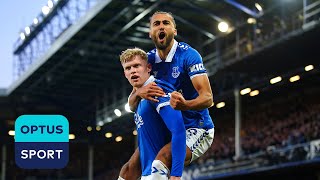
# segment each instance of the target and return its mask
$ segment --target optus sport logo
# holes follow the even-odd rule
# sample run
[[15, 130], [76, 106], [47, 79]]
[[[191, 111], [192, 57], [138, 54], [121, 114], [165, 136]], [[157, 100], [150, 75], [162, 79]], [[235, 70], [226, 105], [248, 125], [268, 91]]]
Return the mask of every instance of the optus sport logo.
[[28, 169], [58, 169], [63, 168], [67, 165], [69, 158], [69, 125], [68, 121], [64, 116], [58, 115], [23, 115], [18, 117], [15, 123], [15, 161], [17, 165], [21, 168]]

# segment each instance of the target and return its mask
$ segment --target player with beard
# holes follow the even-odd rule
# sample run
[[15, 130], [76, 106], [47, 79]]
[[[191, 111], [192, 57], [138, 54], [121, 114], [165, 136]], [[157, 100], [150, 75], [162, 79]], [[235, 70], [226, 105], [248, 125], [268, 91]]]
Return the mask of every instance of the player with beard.
[[[185, 125], [187, 138], [186, 141], [186, 156], [184, 165], [188, 165], [205, 153], [212, 144], [214, 136], [214, 125], [207, 109], [213, 105], [213, 97], [209, 80], [200, 54], [188, 44], [181, 42], [177, 42], [174, 38], [177, 34], [175, 21], [171, 13], [158, 11], [153, 14], [150, 20], [150, 29], [149, 36], [157, 47], [148, 53], [148, 60], [152, 67], [152, 72], [156, 79], [167, 81], [175, 87], [178, 91], [171, 92], [170, 104], [174, 109], [181, 110]], [[129, 105], [134, 111], [141, 98], [157, 102], [157, 98], [164, 95], [162, 89], [154, 82], [143, 87], [133, 90], [129, 98]], [[121, 168], [119, 179], [137, 179], [141, 174], [141, 170], [139, 158], [139, 150], [137, 149], [128, 162]], [[159, 152], [156, 158], [165, 164], [158, 164], [158, 169], [166, 169], [171, 167], [172, 160], [171, 149], [171, 143], [167, 143]]]

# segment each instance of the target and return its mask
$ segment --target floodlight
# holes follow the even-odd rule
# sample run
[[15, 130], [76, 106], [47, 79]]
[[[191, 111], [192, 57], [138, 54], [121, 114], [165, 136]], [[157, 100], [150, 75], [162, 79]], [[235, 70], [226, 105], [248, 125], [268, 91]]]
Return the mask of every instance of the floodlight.
[[300, 76], [298, 75], [296, 75], [292, 77], [288, 80], [291, 82], [294, 82], [300, 80]]
[[118, 142], [122, 141], [123, 138], [121, 136], [117, 136], [115, 139], [116, 142]]
[[279, 75], [278, 77], [276, 77], [270, 80], [270, 83], [273, 84], [280, 82], [282, 79]]
[[241, 89], [240, 94], [243, 95], [247, 94], [251, 92], [251, 89], [250, 88], [246, 88], [242, 90]]
[[229, 27], [228, 23], [227, 23], [223, 21], [219, 23], [218, 26], [219, 31], [223, 32], [227, 32], [229, 28]]
[[121, 112], [119, 109], [115, 109], [114, 112], [116, 115], [116, 116], [120, 117], [122, 113]]
[[51, 9], [47, 6], [43, 6], [42, 9], [42, 13], [45, 15], [49, 14], [50, 10]]
[[221, 108], [225, 106], [225, 102], [221, 102], [216, 105], [217, 108]]

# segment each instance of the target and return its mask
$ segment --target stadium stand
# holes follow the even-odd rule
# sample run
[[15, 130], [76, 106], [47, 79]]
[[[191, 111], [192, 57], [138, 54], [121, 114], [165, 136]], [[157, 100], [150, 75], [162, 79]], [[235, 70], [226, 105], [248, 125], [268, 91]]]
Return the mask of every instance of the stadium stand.
[[[320, 0], [310, 0], [287, 2], [278, 0], [266, 1], [227, 0], [218, 2], [214, 1], [146, 0], [123, 1], [113, 0], [99, 1], [59, 0], [49, 15], [40, 22], [38, 26], [33, 26], [30, 36], [18, 40], [15, 46], [15, 71], [16, 81], [7, 89], [0, 89], [0, 115], [1, 175], [2, 179], [76, 179], [103, 180], [116, 179], [122, 164], [128, 160], [135, 147], [134, 124], [131, 113], [122, 110], [131, 88], [122, 75], [122, 70], [118, 60], [119, 53], [126, 48], [136, 46], [149, 51], [153, 46], [147, 35], [148, 17], [156, 10], [172, 11], [176, 19], [178, 30], [177, 40], [189, 43], [201, 53], [208, 72], [214, 95], [215, 106], [209, 109], [216, 125], [214, 144], [206, 154], [190, 166], [185, 168], [184, 180], [219, 179], [302, 179], [318, 180], [320, 176], [320, 103], [319, 59], [318, 42], [320, 31], [319, 19]], [[25, 170], [17, 167], [14, 160], [14, 139], [6, 132], [13, 130], [15, 118], [23, 114], [61, 114], [67, 117], [70, 123], [70, 133], [74, 133], [76, 138], [70, 141], [70, 154], [68, 166], [59, 170]], [[220, 33], [213, 25], [223, 20], [229, 21], [231, 29], [227, 34]], [[233, 94], [247, 87], [260, 91], [258, 95], [242, 95], [237, 100]], [[237, 137], [235, 124], [237, 112], [241, 114], [241, 127], [239, 132], [240, 147], [236, 146]], [[270, 85], [270, 79], [281, 75], [282, 81]], [[122, 116], [118, 117], [113, 113], [116, 108], [121, 110]], [[299, 79], [291, 84], [290, 79], [299, 74]], [[262, 4], [263, 11], [258, 11], [256, 3]], [[241, 112], [235, 110], [240, 99]], [[225, 107], [218, 108], [219, 102], [225, 102]], [[115, 142], [116, 136], [122, 136], [122, 141]], [[53, 27], [58, 28], [55, 32], [45, 27]], [[107, 132], [112, 132], [112, 137], [106, 138]], [[235, 156], [240, 148], [240, 157]]]
[[283, 94], [269, 101], [250, 108], [246, 112], [243, 119], [243, 124], [241, 134], [241, 138], [243, 154], [241, 160], [234, 160], [234, 127], [232, 123], [225, 123], [234, 121], [230, 117], [226, 119], [222, 118], [216, 124], [221, 128], [216, 132], [221, 136], [215, 138], [214, 146], [202, 157], [198, 160], [198, 164], [193, 171], [203, 171], [202, 168], [207, 169], [211, 168], [212, 172], [217, 174], [230, 171], [238, 171], [246, 168], [250, 170], [256, 169], [260, 167], [277, 166], [287, 164], [290, 162], [296, 162], [310, 160], [319, 158], [319, 152], [312, 152], [311, 148], [315, 142], [319, 142], [320, 136], [319, 130], [320, 126], [319, 115], [320, 109], [319, 98], [314, 96], [314, 91], [301, 94], [294, 92], [287, 96]]

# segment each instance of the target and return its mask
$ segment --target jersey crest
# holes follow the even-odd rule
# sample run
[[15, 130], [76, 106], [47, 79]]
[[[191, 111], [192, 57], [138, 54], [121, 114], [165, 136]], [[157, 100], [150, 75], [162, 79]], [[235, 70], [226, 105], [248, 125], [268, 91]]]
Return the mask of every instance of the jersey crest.
[[180, 75], [179, 68], [178, 66], [174, 67], [172, 69], [172, 77], [175, 78], [176, 78]]
[[156, 79], [157, 75], [158, 71], [153, 71], [153, 74]]

